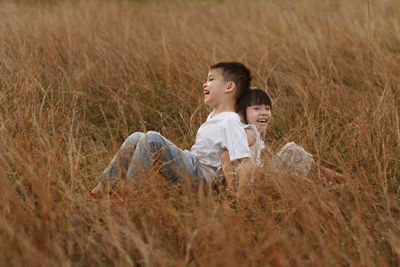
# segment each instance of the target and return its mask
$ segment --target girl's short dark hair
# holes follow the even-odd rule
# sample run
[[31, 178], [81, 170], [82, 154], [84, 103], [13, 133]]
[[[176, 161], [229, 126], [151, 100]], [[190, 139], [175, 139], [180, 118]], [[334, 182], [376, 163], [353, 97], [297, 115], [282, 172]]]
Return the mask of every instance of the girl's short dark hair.
[[252, 88], [249, 90], [239, 99], [237, 107], [237, 112], [242, 115], [244, 121], [247, 125], [247, 115], [246, 111], [247, 107], [255, 105], [263, 105], [270, 106], [272, 109], [272, 105], [271, 100], [267, 93], [263, 90], [258, 88]]

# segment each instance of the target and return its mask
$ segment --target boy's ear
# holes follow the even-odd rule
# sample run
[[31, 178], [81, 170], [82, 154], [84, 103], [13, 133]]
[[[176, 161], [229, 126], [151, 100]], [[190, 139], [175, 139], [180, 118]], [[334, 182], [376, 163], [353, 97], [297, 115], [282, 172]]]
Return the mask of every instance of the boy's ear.
[[229, 93], [233, 91], [234, 91], [235, 87], [236, 87], [235, 82], [231, 81], [233, 82], [229, 82], [227, 88], [225, 89], [225, 93]]

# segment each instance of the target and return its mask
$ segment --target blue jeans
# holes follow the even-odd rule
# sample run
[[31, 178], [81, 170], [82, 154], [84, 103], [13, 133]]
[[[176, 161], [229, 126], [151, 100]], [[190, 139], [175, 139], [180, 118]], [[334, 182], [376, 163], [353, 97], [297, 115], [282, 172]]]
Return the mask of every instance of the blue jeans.
[[113, 187], [119, 179], [124, 178], [128, 179], [135, 176], [139, 171], [151, 168], [156, 161], [160, 166], [160, 170], [165, 177], [173, 181], [176, 181], [185, 177], [189, 177], [192, 183], [197, 184], [205, 181], [201, 174], [198, 163], [197, 157], [187, 150], [182, 150], [157, 132], [150, 131], [146, 133], [136, 132], [127, 138], [108, 166], [103, 173], [101, 178], [108, 184]]

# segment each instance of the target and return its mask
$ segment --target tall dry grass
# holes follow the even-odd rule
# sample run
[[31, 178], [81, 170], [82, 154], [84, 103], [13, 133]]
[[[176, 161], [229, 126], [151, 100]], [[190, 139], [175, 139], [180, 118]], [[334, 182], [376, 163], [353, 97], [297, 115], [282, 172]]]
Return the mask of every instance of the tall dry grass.
[[[398, 1], [364, 1], [307, 0], [303, 1], [161, 1], [157, 2], [111, 1], [0, 1], [0, 265], [44, 266], [129, 265], [175, 265], [204, 266], [213, 265], [338, 266], [395, 266], [400, 264], [399, 198], [400, 194], [400, 129], [399, 125], [400, 83], [400, 5]], [[198, 128], [205, 119], [210, 109], [203, 105], [201, 88], [210, 64], [223, 60], [240, 60], [251, 68], [256, 86], [267, 88], [273, 99], [273, 121], [266, 138], [267, 150], [263, 157], [265, 161], [287, 141], [294, 140], [311, 152], [323, 163], [345, 174], [347, 186], [327, 186], [318, 172], [303, 180], [260, 169], [248, 194], [235, 201], [220, 193], [201, 194], [182, 185], [169, 183], [154, 170], [118, 191], [125, 204], [111, 208], [108, 200], [96, 201], [86, 199], [86, 191], [95, 185], [98, 177], [125, 138], [133, 131], [157, 130], [183, 148], [190, 148]]]

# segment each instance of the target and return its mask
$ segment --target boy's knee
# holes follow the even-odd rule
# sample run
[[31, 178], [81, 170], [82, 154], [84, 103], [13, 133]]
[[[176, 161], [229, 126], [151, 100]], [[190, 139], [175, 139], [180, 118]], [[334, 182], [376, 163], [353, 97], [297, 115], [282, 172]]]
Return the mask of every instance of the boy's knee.
[[146, 133], [145, 136], [141, 137], [141, 141], [142, 139], [144, 143], [145, 141], [149, 146], [151, 151], [154, 152], [160, 149], [164, 146], [164, 144], [162, 136], [158, 132], [150, 131]]
[[147, 139], [150, 142], [156, 142], [162, 139], [160, 134], [158, 132], [150, 131], [146, 133]]
[[144, 133], [140, 132], [136, 132], [132, 134], [125, 140], [124, 145], [128, 145], [135, 144], [139, 141], [142, 136], [144, 136]]
[[140, 132], [135, 132], [131, 134], [128, 138], [133, 139], [137, 139], [144, 135], [144, 133]]

